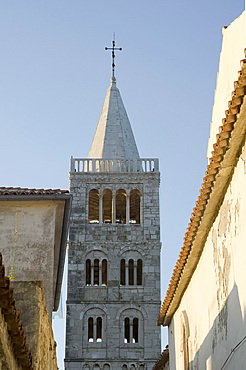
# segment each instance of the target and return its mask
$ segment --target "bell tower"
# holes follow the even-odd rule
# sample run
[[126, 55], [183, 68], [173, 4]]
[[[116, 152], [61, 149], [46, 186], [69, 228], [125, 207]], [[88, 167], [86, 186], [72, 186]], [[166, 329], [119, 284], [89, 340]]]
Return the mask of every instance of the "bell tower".
[[70, 220], [69, 247], [66, 342], [65, 369], [101, 370], [125, 370], [150, 370], [160, 355], [160, 331], [156, 323], [160, 305], [160, 246], [159, 193], [160, 176], [157, 158], [140, 158], [129, 120], [116, 84], [116, 80], [113, 76], [105, 99], [88, 158], [71, 158], [70, 189], [72, 196], [72, 207]]

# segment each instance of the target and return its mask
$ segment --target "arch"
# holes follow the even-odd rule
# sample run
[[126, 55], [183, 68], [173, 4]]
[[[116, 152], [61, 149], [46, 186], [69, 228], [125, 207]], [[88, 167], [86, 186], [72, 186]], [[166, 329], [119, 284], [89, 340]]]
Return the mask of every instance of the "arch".
[[140, 370], [144, 370], [145, 369], [145, 365], [144, 364], [140, 364], [139, 369]]
[[136, 368], [135, 364], [131, 364], [130, 366], [130, 370], [135, 370]]
[[108, 364], [104, 364], [103, 366], [103, 370], [109, 370], [110, 369], [110, 365]]
[[140, 224], [140, 218], [141, 200], [141, 194], [139, 190], [137, 189], [132, 189], [130, 192], [130, 216], [129, 223], [138, 224]]
[[129, 306], [127, 307], [123, 307], [118, 310], [116, 315], [116, 319], [119, 320], [122, 315], [125, 316], [129, 316], [128, 312], [126, 311], [130, 311], [132, 312], [131, 316], [137, 317], [138, 316], [144, 319], [147, 319], [148, 317], [148, 316], [144, 308], [134, 304], [129, 304]]
[[88, 259], [86, 261], [86, 285], [91, 285], [91, 261], [92, 260]]
[[96, 189], [91, 189], [89, 192], [89, 203], [88, 222], [90, 223], [99, 223], [99, 191]]
[[96, 370], [100, 369], [100, 365], [98, 364], [94, 364], [93, 366], [93, 370], [96, 369]]
[[122, 366], [122, 370], [127, 370], [128, 368], [126, 364], [123, 364]]
[[116, 202], [116, 223], [125, 224], [126, 224], [126, 191], [122, 189], [120, 189], [116, 191], [115, 204]]
[[[86, 307], [85, 311], [81, 311], [80, 316], [80, 320], [83, 320], [85, 316], [93, 316], [91, 315], [90, 315], [89, 311], [94, 312], [92, 311], [97, 312], [96, 315], [99, 316], [105, 315], [109, 320], [110, 318], [110, 316], [106, 307], [99, 304], [91, 304]], [[93, 315], [95, 316], [94, 313]]]
[[117, 255], [120, 257], [125, 258], [124, 255], [125, 254], [126, 256], [129, 251], [136, 259], [139, 258], [143, 258], [141, 257], [145, 256], [146, 252], [145, 253], [141, 245], [139, 246], [134, 245], [136, 246], [132, 247], [134, 246], [125, 246], [121, 247], [121, 250], [119, 251]]
[[102, 204], [102, 219], [103, 223], [112, 223], [112, 192], [110, 189], [106, 189], [103, 191]]
[[84, 364], [83, 366], [83, 370], [90, 370], [90, 366], [88, 364]]
[[137, 285], [142, 285], [142, 264], [143, 266], [142, 262], [142, 259], [138, 259], [137, 262]]

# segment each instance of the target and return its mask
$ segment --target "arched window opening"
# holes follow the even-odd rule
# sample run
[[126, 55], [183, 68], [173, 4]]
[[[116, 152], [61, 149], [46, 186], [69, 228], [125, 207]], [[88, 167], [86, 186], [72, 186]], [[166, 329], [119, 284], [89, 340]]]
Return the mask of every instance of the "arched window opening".
[[122, 370], [127, 370], [128, 369], [127, 365], [124, 364], [122, 367]]
[[131, 370], [135, 370], [136, 368], [134, 364], [131, 364], [130, 369]]
[[85, 364], [83, 367], [83, 370], [89, 370], [90, 369], [89, 365]]
[[103, 318], [99, 317], [97, 319], [96, 326], [97, 324], [96, 331], [96, 341], [98, 342], [102, 342], [102, 319]]
[[121, 259], [120, 270], [120, 285], [126, 285], [125, 272], [125, 259]]
[[110, 365], [108, 364], [104, 364], [103, 366], [103, 370], [109, 370], [110, 369]]
[[188, 316], [186, 311], [182, 311], [181, 314], [181, 351], [183, 359], [183, 366], [184, 370], [189, 370], [189, 340], [190, 332]]
[[89, 215], [88, 219], [89, 223], [99, 223], [99, 194], [98, 190], [94, 189], [91, 189], [89, 193]]
[[88, 322], [88, 340], [89, 342], [93, 342], [93, 318], [91, 317], [89, 317]]
[[129, 318], [125, 318], [124, 323], [124, 343], [130, 343], [130, 322]]
[[94, 262], [94, 279], [93, 284], [95, 285], [99, 285], [99, 259], [95, 259]]
[[143, 364], [141, 364], [139, 368], [140, 370], [144, 370], [145, 369], [145, 365]]
[[92, 260], [88, 259], [86, 261], [86, 285], [91, 285], [91, 261]]
[[133, 321], [133, 337], [132, 339], [133, 343], [138, 343], [138, 320], [139, 322], [138, 318], [134, 318]]
[[142, 261], [143, 260], [139, 259], [137, 261], [137, 285], [142, 285]]
[[125, 190], [121, 189], [116, 191], [116, 223], [126, 224], [126, 194]]
[[99, 370], [100, 369], [100, 365], [96, 364], [94, 366], [93, 364], [93, 369]]
[[102, 285], [107, 285], [107, 260], [105, 259], [103, 259], [102, 264]]
[[134, 189], [130, 191], [130, 216], [129, 223], [140, 224], [140, 213], [141, 195], [139, 191], [140, 190]]
[[103, 193], [102, 208], [102, 219], [103, 223], [112, 223], [112, 191], [109, 189], [105, 189]]
[[128, 263], [128, 271], [129, 277], [128, 279], [129, 285], [134, 285], [134, 263], [133, 259], [130, 259]]

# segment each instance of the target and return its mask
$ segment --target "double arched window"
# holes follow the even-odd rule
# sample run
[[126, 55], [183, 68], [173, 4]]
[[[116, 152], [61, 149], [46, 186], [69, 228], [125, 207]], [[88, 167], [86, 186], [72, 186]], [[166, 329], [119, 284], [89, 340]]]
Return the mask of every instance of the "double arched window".
[[130, 317], [125, 317], [124, 322], [124, 343], [138, 343], [139, 339], [139, 319], [135, 317], [132, 319], [128, 318]]
[[118, 189], [114, 194], [111, 189], [104, 189], [101, 194], [98, 189], [91, 189], [89, 193], [88, 218], [88, 222], [92, 224], [104, 223], [129, 224], [140, 224], [141, 214], [140, 216], [141, 208], [141, 192], [137, 189], [132, 189], [129, 194], [123, 189]]
[[88, 320], [88, 342], [102, 342], [102, 319], [101, 317], [97, 317], [95, 320], [93, 317], [89, 317]]
[[88, 286], [92, 285], [96, 286], [103, 285], [107, 285], [107, 261], [108, 260], [104, 259], [101, 261], [97, 258], [93, 260], [89, 259], [86, 260], [86, 285]]
[[139, 260], [135, 261], [132, 259], [127, 260], [125, 259], [121, 259], [120, 266], [120, 285], [142, 285], [143, 282], [142, 275], [143, 266], [142, 259], [137, 259]]

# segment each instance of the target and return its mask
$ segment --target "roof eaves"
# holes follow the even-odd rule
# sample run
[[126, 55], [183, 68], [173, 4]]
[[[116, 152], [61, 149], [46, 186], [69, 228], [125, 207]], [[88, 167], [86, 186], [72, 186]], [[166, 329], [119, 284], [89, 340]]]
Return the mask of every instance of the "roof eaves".
[[241, 69], [238, 73], [238, 79], [234, 84], [234, 90], [232, 93], [232, 99], [228, 104], [228, 110], [225, 111], [225, 117], [222, 121], [222, 126], [219, 127], [219, 132], [216, 137], [217, 141], [214, 145], [214, 150], [208, 164], [203, 183], [186, 232], [183, 245], [174, 269], [165, 298], [162, 305], [158, 319], [158, 325], [169, 325], [173, 314], [177, 308], [200, 258], [209, 230], [218, 213], [242, 149], [243, 144], [245, 143], [246, 127], [245, 117], [246, 115], [246, 103], [244, 103], [246, 92], [246, 59], [241, 60]]

